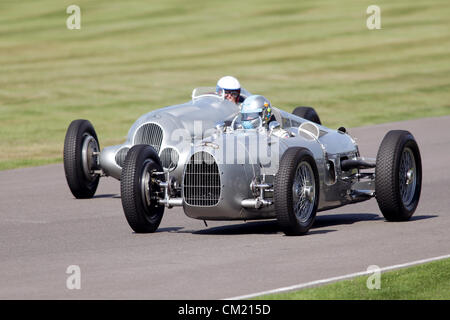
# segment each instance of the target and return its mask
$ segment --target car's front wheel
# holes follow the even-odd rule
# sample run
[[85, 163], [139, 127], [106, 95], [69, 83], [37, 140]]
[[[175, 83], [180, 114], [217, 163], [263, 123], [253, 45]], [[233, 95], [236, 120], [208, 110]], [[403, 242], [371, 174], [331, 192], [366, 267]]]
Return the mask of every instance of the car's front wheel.
[[120, 182], [121, 198], [124, 213], [130, 227], [137, 233], [151, 233], [156, 231], [162, 219], [164, 211], [164, 206], [158, 203], [158, 194], [162, 192], [157, 180], [164, 181], [163, 168], [159, 156], [153, 147], [141, 144], [133, 146], [128, 152], [122, 169]]
[[75, 197], [80, 199], [87, 198], [92, 198], [95, 193], [98, 186], [100, 175], [94, 171], [98, 168], [97, 158], [100, 149], [97, 136], [93, 126], [88, 120], [79, 119], [71, 122], [66, 133], [64, 144], [64, 150], [63, 157], [65, 174], [68, 185], [72, 193]]
[[417, 207], [420, 197], [422, 181], [422, 171], [421, 158], [419, 148], [413, 136], [410, 132], [401, 130], [392, 130], [386, 134], [381, 144], [377, 155], [375, 175], [375, 189], [376, 197], [379, 207], [387, 221], [405, 221], [410, 219]]
[[282, 230], [287, 235], [302, 235], [308, 232], [314, 222], [318, 204], [320, 187], [317, 167], [313, 156], [310, 151], [304, 148], [289, 148], [283, 155], [280, 161], [279, 169], [274, 181], [274, 195], [275, 209], [278, 223]]

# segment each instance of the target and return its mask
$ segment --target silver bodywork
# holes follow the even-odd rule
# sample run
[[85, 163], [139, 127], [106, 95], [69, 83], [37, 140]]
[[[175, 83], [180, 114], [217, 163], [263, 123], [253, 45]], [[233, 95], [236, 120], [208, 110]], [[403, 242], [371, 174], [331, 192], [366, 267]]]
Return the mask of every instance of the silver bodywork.
[[[153, 146], [159, 154], [164, 164], [176, 159], [176, 168], [171, 174], [180, 180], [183, 172], [183, 165], [189, 155], [190, 147], [193, 143], [206, 137], [210, 134], [218, 121], [230, 120], [234, 118], [239, 111], [239, 106], [226, 100], [221, 96], [213, 94], [203, 94], [196, 97], [194, 88], [192, 101], [181, 104], [162, 108], [143, 115], [132, 125], [123, 144], [107, 147], [102, 150], [99, 157], [99, 165], [104, 175], [120, 179], [121, 172], [126, 153], [135, 144], [148, 144]], [[251, 94], [243, 88], [241, 94], [243, 98]]]
[[[373, 174], [368, 179], [356, 169], [342, 171], [340, 162], [345, 159], [361, 160], [357, 145], [350, 135], [343, 132], [316, 125], [302, 118], [276, 108], [272, 107], [275, 119], [283, 130], [290, 133], [290, 138], [280, 138], [273, 132], [263, 127], [256, 130], [243, 130], [225, 126], [217, 126], [218, 121], [232, 121], [239, 114], [239, 106], [213, 94], [196, 95], [187, 103], [163, 108], [143, 115], [131, 126], [124, 144], [104, 148], [99, 155], [99, 165], [103, 174], [119, 179], [127, 150], [136, 144], [148, 144], [153, 146], [158, 153], [165, 168], [166, 181], [160, 181], [165, 195], [160, 197], [159, 203], [167, 207], [182, 206], [187, 216], [194, 218], [208, 220], [242, 220], [276, 218], [272, 199], [274, 177], [278, 170], [278, 161], [287, 149], [293, 147], [302, 147], [308, 149], [314, 157], [319, 174], [320, 188], [318, 211], [324, 210], [355, 202], [366, 200], [374, 196], [374, 187]], [[270, 165], [266, 165], [269, 161], [264, 154], [256, 153], [244, 145], [231, 161], [224, 161], [224, 157], [230, 156], [230, 147], [242, 138], [247, 139], [255, 138], [264, 145], [272, 146]], [[235, 161], [239, 156], [253, 159], [251, 161]], [[248, 92], [243, 90], [244, 96], [249, 96]]]
[[[278, 145], [272, 150], [271, 159], [280, 159], [287, 149], [293, 147], [302, 147], [307, 149], [313, 154], [319, 174], [320, 188], [318, 211], [338, 207], [343, 205], [369, 199], [374, 195], [374, 181], [360, 179], [359, 172], [355, 169], [344, 172], [340, 170], [340, 161], [344, 159], [360, 159], [357, 145], [353, 139], [347, 134], [318, 125], [311, 125], [318, 130], [316, 137], [313, 131], [299, 130], [302, 124], [312, 124], [306, 120], [273, 107], [278, 121], [283, 124], [283, 129], [292, 133], [290, 138], [280, 138], [263, 128], [259, 130], [238, 130], [218, 132], [197, 145], [192, 157], [202, 152], [213, 157], [216, 163], [220, 178], [220, 193], [215, 205], [193, 204], [188, 201], [188, 188], [193, 188], [186, 185], [186, 177], [188, 170], [186, 166], [182, 186], [182, 205], [187, 216], [194, 218], [208, 220], [248, 220], [255, 219], [276, 218], [272, 200], [273, 192], [273, 181], [279, 167], [277, 160], [266, 167], [260, 163], [268, 163], [268, 159], [262, 159], [267, 155], [253, 154], [257, 161], [241, 161], [241, 163], [232, 163], [224, 161], [224, 155], [228, 154], [229, 146], [234, 141], [233, 136], [259, 136], [259, 140], [271, 145]], [[252, 158], [252, 151], [244, 148], [247, 158]], [[200, 180], [201, 184], [205, 182]]]

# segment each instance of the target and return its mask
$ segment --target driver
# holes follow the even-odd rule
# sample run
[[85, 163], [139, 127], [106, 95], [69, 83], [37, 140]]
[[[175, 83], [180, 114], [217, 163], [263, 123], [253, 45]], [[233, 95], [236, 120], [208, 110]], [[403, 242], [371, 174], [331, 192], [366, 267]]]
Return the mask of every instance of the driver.
[[263, 114], [264, 108], [267, 108], [271, 103], [264, 97], [260, 95], [251, 95], [244, 100], [240, 113], [241, 113], [241, 124], [244, 129], [254, 129], [259, 127], [263, 125]]
[[239, 99], [241, 90], [241, 86], [238, 80], [235, 78], [231, 76], [225, 76], [218, 80], [216, 87], [216, 92], [220, 93], [223, 89], [225, 98], [226, 99], [236, 104], [240, 103]]
[[[275, 120], [275, 117], [272, 113], [272, 109], [270, 101], [261, 95], [251, 95], [244, 100], [240, 113], [241, 113], [241, 124], [244, 129], [254, 129], [264, 125], [268, 130], [269, 123]], [[285, 138], [285, 137], [289, 137], [289, 133], [287, 131], [280, 128], [278, 128], [272, 132], [277, 136]]]

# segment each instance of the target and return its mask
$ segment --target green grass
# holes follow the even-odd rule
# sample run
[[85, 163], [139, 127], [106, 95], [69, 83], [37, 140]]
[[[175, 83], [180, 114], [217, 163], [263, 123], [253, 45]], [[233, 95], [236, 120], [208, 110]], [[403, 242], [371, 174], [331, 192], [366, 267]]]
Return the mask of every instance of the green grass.
[[438, 300], [450, 300], [450, 259], [446, 259], [421, 265], [384, 273], [381, 274], [381, 288], [377, 289], [369, 290], [366, 285], [369, 276], [363, 276], [327, 285], [291, 292], [261, 296], [256, 299], [299, 300], [307, 299], [310, 300], [317, 299], [324, 300], [335, 299], [352, 300], [359, 299], [366, 300], [370, 299], [393, 300], [425, 300], [429, 299]]
[[133, 0], [80, 0], [74, 2], [82, 8], [81, 30], [67, 30], [66, 25], [66, 9], [74, 0], [1, 0], [0, 8], [0, 170], [61, 161], [65, 131], [72, 119], [85, 118], [94, 123], [102, 147], [122, 142], [131, 124], [142, 114], [156, 108], [188, 101], [193, 87], [214, 85], [222, 75], [235, 75], [250, 92], [265, 94], [275, 106], [291, 111], [296, 105], [310, 105], [316, 108], [324, 124], [331, 127], [368, 125], [383, 122], [450, 114], [450, 3], [446, 0], [421, 1], [417, 0], [376, 1], [381, 8], [382, 30], [369, 31], [366, 27], [366, 8], [374, 1], [359, 0], [327, 1], [269, 0], [229, 1], [195, 1], [173, 0], [155, 1]]

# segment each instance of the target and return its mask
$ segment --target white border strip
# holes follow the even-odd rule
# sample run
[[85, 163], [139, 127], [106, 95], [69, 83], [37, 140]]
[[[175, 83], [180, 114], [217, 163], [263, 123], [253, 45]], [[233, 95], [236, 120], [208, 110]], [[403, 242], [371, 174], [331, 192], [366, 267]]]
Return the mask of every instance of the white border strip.
[[[371, 270], [372, 271], [365, 271], [334, 277], [310, 282], [301, 284], [269, 290], [256, 293], [228, 298], [223, 300], [237, 300], [253, 298], [259, 296], [301, 289], [308, 287], [316, 286], [347, 279], [365, 275], [371, 274], [375, 271]], [[380, 268], [379, 271], [382, 272], [416, 265], [439, 260], [450, 258], [450, 254], [447, 255], [420, 260], [407, 263], [401, 264]]]

